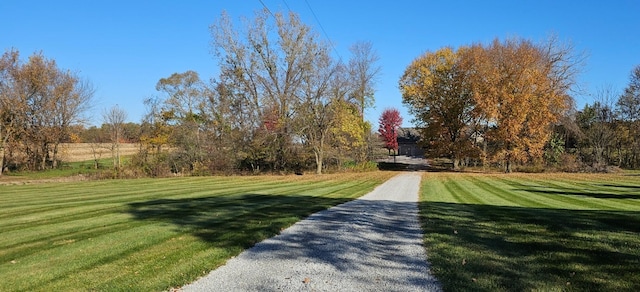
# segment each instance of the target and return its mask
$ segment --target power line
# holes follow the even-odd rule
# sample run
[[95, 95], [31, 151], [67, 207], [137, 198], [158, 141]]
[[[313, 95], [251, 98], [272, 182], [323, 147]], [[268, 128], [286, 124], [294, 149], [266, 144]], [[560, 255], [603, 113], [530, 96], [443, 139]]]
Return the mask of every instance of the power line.
[[284, 3], [287, 8], [288, 11], [292, 11], [291, 10], [287, 2], [285, 1], [287, 0], [283, 0]]
[[275, 16], [267, 6], [262, 0], [259, 0], [259, 1], [268, 12], [273, 18], [274, 16], [274, 20], [276, 18]]
[[338, 57], [342, 63], [342, 58], [341, 56], [333, 44], [333, 43], [329, 37], [325, 30], [314, 11], [311, 6], [307, 0], [305, 0], [305, 4], [306, 3], [314, 18], [320, 27], [322, 31], [327, 39], [330, 45], [338, 56]]
[[[318, 24], [329, 44], [336, 54], [341, 62], [343, 60], [340, 54], [329, 37], [327, 33], [312, 7], [311, 6], [307, 0], [304, 1], [311, 12], [314, 18]], [[259, 0], [259, 1], [272, 17], [276, 18], [275, 16], [267, 6], [262, 0]], [[283, 2], [289, 11], [291, 11], [291, 10], [286, 0], [283, 0]]]

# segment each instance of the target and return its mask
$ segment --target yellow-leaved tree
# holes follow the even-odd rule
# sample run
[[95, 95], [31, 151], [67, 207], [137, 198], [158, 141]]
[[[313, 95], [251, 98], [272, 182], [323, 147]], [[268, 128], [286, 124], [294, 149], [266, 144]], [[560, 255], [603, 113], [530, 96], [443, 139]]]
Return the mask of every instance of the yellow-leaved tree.
[[[458, 168], [460, 159], [477, 155], [477, 148], [471, 138], [475, 133], [475, 126], [478, 115], [475, 111], [475, 103], [472, 97], [469, 84], [465, 78], [465, 74], [459, 63], [459, 53], [448, 47], [446, 47], [434, 52], [427, 52], [413, 61], [405, 71], [399, 83], [403, 98], [403, 103], [409, 106], [410, 112], [416, 117], [414, 121], [420, 129], [423, 139], [423, 146], [429, 156], [438, 157], [442, 156], [452, 159], [454, 169]], [[465, 51], [464, 47], [458, 51]]]
[[497, 161], [503, 160], [506, 172], [511, 172], [513, 163], [517, 161], [527, 161], [542, 156], [544, 146], [552, 134], [551, 127], [572, 104], [572, 99], [569, 95], [569, 91], [574, 83], [574, 78], [581, 59], [572, 54], [571, 47], [561, 45], [553, 38], [543, 44], [536, 44], [524, 39], [495, 40], [489, 45], [473, 45], [461, 55], [461, 65], [465, 71], [477, 109], [482, 113], [487, 129], [485, 138], [493, 147], [492, 157]]

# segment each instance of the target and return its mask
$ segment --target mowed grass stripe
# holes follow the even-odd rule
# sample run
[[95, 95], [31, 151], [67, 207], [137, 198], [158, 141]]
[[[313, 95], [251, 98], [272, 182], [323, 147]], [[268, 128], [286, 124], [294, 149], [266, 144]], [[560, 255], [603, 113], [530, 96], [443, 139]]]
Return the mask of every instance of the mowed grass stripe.
[[503, 178], [504, 181], [516, 187], [528, 189], [527, 191], [541, 197], [549, 198], [571, 204], [578, 207], [568, 209], [621, 210], [625, 210], [634, 209], [640, 206], [640, 190], [631, 191], [619, 190], [614, 184], [612, 187], [598, 186], [602, 184], [597, 182], [598, 176], [594, 176], [589, 180], [568, 180], [561, 175], [557, 179], [550, 180], [541, 175], [527, 178], [526, 185], [512, 178]]
[[[490, 175], [450, 173], [435, 174], [429, 173], [424, 175], [421, 194], [420, 215], [425, 233], [425, 242], [433, 272], [442, 283], [445, 291], [640, 291], [640, 210], [638, 193], [640, 181], [614, 174], [594, 176], [574, 175]], [[456, 181], [455, 187], [443, 188], [448, 181]]]
[[[505, 178], [497, 177], [489, 181], [485, 180], [477, 180], [482, 186], [492, 190], [494, 194], [512, 202], [512, 206], [517, 206], [537, 208], [564, 208], [568, 209], [583, 208], [583, 202], [576, 201], [566, 197], [558, 196], [549, 196], [536, 194], [521, 188], [515, 187]], [[526, 178], [521, 178], [527, 185], [530, 181]]]
[[[94, 228], [90, 223], [96, 217], [101, 218], [98, 220], [108, 222], [112, 220], [107, 220], [98, 216], [112, 213], [114, 208], [124, 208], [121, 204], [95, 205], [88, 209], [86, 206], [76, 206], [89, 203], [83, 201], [73, 206], [62, 209], [56, 207], [54, 212], [48, 212], [46, 218], [40, 218], [42, 225], [31, 228], [31, 232], [27, 232], [21, 227], [29, 222], [21, 222], [15, 223], [14, 220], [26, 220], [20, 217], [6, 220], [2, 230], [3, 234], [7, 235], [0, 239], [0, 248], [4, 248], [9, 247], [11, 243], [4, 242], [10, 240], [14, 242], [20, 242], [26, 239], [12, 234], [16, 233], [23, 236], [29, 235], [35, 239], [44, 239], [47, 233], [54, 233], [57, 237], [61, 234], [65, 234], [57, 225], [61, 225], [67, 229], [69, 234], [77, 231], [79, 227]], [[320, 194], [329, 193], [352, 187], [350, 183], [344, 185], [334, 186], [332, 184], [327, 192], [323, 183], [317, 185], [315, 192]], [[306, 186], [298, 186], [296, 189], [291, 186], [283, 186], [285, 187], [271, 189], [272, 192], [283, 194], [292, 194], [309, 188]], [[254, 188], [247, 188], [246, 185], [242, 189], [226, 190], [218, 195], [228, 195]], [[207, 191], [194, 192], [183, 198], [196, 197], [205, 195]], [[228, 211], [233, 212], [233, 206], [229, 206]], [[361, 183], [356, 182], [352, 184], [356, 186]], [[98, 200], [91, 203], [101, 203]], [[228, 214], [221, 214], [227, 217]], [[56, 218], [60, 220], [52, 220]], [[232, 202], [229, 204], [236, 204]]]
[[568, 192], [568, 194], [575, 198], [588, 201], [595, 205], [606, 206], [614, 210], [634, 210], [640, 207], [640, 188], [617, 185], [618, 182], [604, 182], [594, 177], [597, 180], [581, 181], [572, 181], [564, 179], [560, 179], [553, 181], [550, 185], [559, 190], [559, 193]]
[[496, 205], [513, 206], [517, 205], [513, 197], [506, 195], [503, 189], [497, 188], [493, 185], [487, 182], [479, 176], [475, 175], [470, 175], [462, 174], [455, 180], [459, 182], [464, 182], [464, 187], [467, 191], [469, 195], [475, 197], [482, 198], [482, 203], [485, 204]]
[[[21, 265], [25, 269], [0, 270], [3, 276], [7, 277], [5, 284], [9, 287], [20, 287], [19, 290], [46, 290], [48, 284], [57, 280], [66, 278], [69, 274], [73, 274], [78, 271], [92, 268], [118, 259], [126, 255], [139, 251], [160, 241], [168, 235], [156, 232], [157, 226], [147, 224], [139, 225], [134, 228], [130, 227], [93, 238], [71, 238], [60, 244], [19, 259]], [[72, 290], [82, 289], [78, 287]]]
[[[8, 190], [20, 190], [30, 195], [20, 206], [20, 199], [0, 192], [3, 201], [9, 201], [22, 212], [0, 218], [0, 227], [7, 236], [0, 239], [0, 281], [8, 291], [81, 290], [164, 290], [185, 284], [223, 263], [227, 259], [259, 241], [278, 233], [283, 228], [315, 212], [364, 194], [395, 174], [390, 173], [348, 174], [309, 177], [197, 178], [92, 182], [14, 186]], [[45, 208], [47, 203], [56, 200], [55, 208]], [[13, 227], [5, 228], [10, 221]]]
[[[134, 181], [132, 186], [126, 183], [120, 186], [111, 187], [105, 192], [87, 191], [98, 189], [90, 183], [78, 189], [78, 193], [69, 193], [67, 184], [51, 187], [48, 192], [49, 196], [45, 196], [40, 199], [33, 195], [38, 193], [38, 186], [29, 189], [30, 199], [22, 202], [20, 198], [14, 198], [14, 204], [21, 204], [17, 208], [3, 208], [0, 218], [10, 217], [14, 220], [7, 220], [8, 227], [15, 221], [26, 221], [26, 223], [39, 220], [51, 220], [57, 217], [67, 217], [66, 214], [80, 214], [74, 210], [67, 210], [63, 208], [73, 208], [91, 206], [107, 207], [108, 203], [120, 204], [132, 200], [143, 200], [160, 196], [174, 196], [183, 197], [187, 194], [193, 194], [194, 197], [208, 192], [224, 190], [222, 194], [255, 190], [256, 185], [243, 183], [228, 183], [208, 180], [199, 182], [191, 180], [186, 184], [176, 180], [170, 181], [171, 185], [149, 184], [145, 181]], [[270, 182], [258, 183], [258, 188], [268, 188], [272, 186], [281, 184]], [[28, 213], [28, 217], [20, 216]], [[143, 189], [139, 187], [142, 182]], [[194, 190], [202, 191], [200, 194]]]
[[[96, 209], [88, 209], [85, 205], [89, 202], [83, 201], [63, 209], [58, 205], [45, 214], [41, 214], [37, 220], [29, 217], [20, 216], [6, 220], [4, 226], [0, 229], [3, 233], [22, 228], [25, 224], [29, 224], [40, 219], [47, 226], [41, 226], [38, 230], [48, 229], [57, 230], [48, 225], [61, 224], [66, 224], [65, 222], [84, 219], [101, 215], [105, 213], [113, 212], [112, 208], [118, 208], [120, 205], [113, 203], [109, 204], [91, 205]], [[316, 188], [314, 192], [320, 195], [337, 192], [339, 190], [357, 187], [364, 182], [356, 182], [335, 186], [327, 182], [317, 184]], [[308, 190], [308, 186], [300, 186], [295, 188], [286, 185], [279, 188], [270, 189], [271, 192], [282, 194], [292, 194], [304, 190]], [[226, 188], [224, 192], [218, 194], [225, 195], [232, 194], [239, 191], [246, 191], [254, 188], [247, 188], [245, 184], [242, 188], [230, 189]], [[206, 191], [192, 192], [187, 196], [181, 195], [185, 198], [202, 196], [211, 190]], [[0, 238], [0, 247], [5, 246]], [[101, 203], [104, 201], [90, 201], [93, 203]], [[127, 197], [119, 197], [123, 199], [127, 199]], [[325, 190], [328, 186], [329, 190]], [[115, 200], [107, 200], [111, 202]], [[260, 194], [260, 191], [255, 192]]]
[[[579, 197], [573, 196], [557, 188], [559, 181], [546, 179], [543, 180], [530, 178], [522, 178], [518, 179], [506, 178], [501, 179], [506, 185], [510, 185], [518, 190], [518, 191], [527, 193], [532, 197], [557, 203], [551, 206], [555, 208], [563, 208], [575, 210], [583, 209], [584, 210], [595, 210], [608, 209], [613, 202], [598, 202]], [[576, 184], [570, 188], [573, 192], [577, 191]]]

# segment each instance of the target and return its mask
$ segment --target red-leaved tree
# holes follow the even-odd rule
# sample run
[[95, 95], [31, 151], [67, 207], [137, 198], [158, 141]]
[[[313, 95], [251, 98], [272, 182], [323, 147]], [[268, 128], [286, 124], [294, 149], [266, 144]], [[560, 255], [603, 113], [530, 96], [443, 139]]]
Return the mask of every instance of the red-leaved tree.
[[398, 131], [402, 123], [402, 118], [399, 111], [394, 108], [386, 108], [383, 112], [379, 120], [379, 129], [378, 131], [381, 137], [385, 144], [384, 148], [388, 149], [390, 155], [392, 149], [394, 150], [394, 154], [397, 154], [398, 144], [397, 139]]

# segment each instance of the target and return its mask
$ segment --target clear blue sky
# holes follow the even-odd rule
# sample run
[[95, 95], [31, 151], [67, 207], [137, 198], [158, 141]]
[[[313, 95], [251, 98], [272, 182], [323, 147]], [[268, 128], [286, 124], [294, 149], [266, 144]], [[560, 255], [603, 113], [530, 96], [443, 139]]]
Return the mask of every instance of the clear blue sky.
[[[404, 126], [409, 126], [411, 118], [402, 104], [397, 84], [400, 76], [411, 61], [426, 51], [434, 51], [445, 46], [457, 47], [478, 42], [486, 43], [497, 37], [501, 39], [515, 36], [539, 41], [554, 33], [562, 40], [571, 42], [577, 50], [587, 52], [586, 66], [578, 79], [585, 93], [575, 96], [579, 108], [593, 101], [593, 94], [608, 86], [620, 93], [628, 83], [630, 71], [640, 63], [640, 0], [583, 1], [436, 1], [262, 0], [271, 11], [295, 11], [324, 38], [328, 37], [334, 43], [339, 55], [347, 60], [349, 46], [358, 41], [370, 41], [381, 58], [382, 73], [377, 84], [375, 108], [367, 111], [367, 117], [377, 128], [377, 119], [386, 107], [397, 107], [405, 118]], [[217, 63], [211, 54], [209, 27], [225, 9], [235, 20], [241, 17], [252, 18], [254, 11], [264, 8], [259, 0], [157, 1], [132, 0], [87, 1], [1, 0], [0, 5], [0, 49], [18, 48], [24, 59], [38, 50], [58, 62], [59, 67], [75, 71], [92, 82], [97, 89], [93, 109], [89, 114], [94, 124], [100, 124], [102, 110], [117, 104], [127, 110], [130, 121], [140, 122], [144, 112], [143, 99], [158, 94], [155, 90], [156, 81], [173, 73], [196, 70], [204, 81], [217, 76]]]

